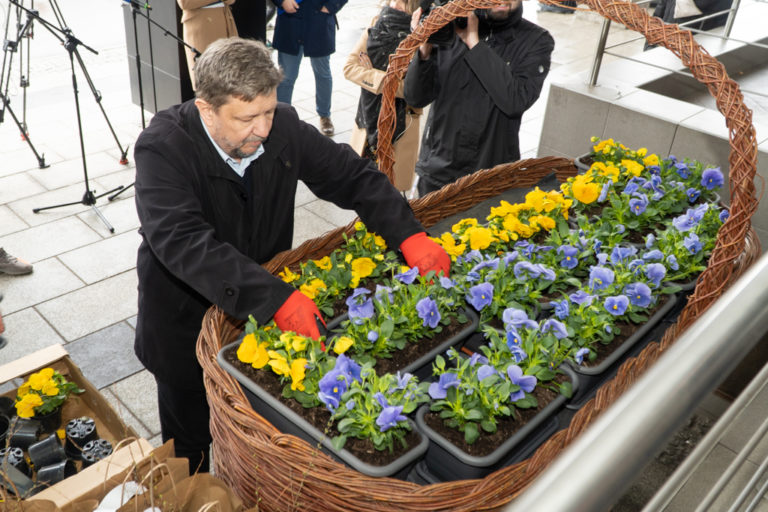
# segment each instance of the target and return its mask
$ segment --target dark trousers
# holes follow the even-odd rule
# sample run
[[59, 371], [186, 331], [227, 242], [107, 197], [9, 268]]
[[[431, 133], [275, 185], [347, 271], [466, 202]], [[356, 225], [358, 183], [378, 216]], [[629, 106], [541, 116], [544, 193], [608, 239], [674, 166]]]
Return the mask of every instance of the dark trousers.
[[419, 175], [419, 179], [417, 184], [417, 188], [419, 195], [419, 197], [423, 197], [429, 193], [440, 189], [443, 185], [436, 182], [432, 180], [428, 177], [423, 175]]
[[209, 428], [209, 409], [204, 387], [194, 390], [179, 388], [160, 381], [156, 378], [158, 394], [158, 406], [163, 442], [174, 439], [175, 452], [177, 457], [188, 458], [190, 474], [197, 472], [208, 472], [210, 467], [209, 452], [212, 439]]

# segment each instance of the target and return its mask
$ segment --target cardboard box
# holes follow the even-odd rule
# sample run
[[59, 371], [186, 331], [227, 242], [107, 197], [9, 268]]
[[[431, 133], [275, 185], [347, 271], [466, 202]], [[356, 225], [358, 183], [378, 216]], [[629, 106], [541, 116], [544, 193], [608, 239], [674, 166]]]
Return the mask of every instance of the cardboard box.
[[[0, 367], [0, 384], [16, 379], [27, 379], [29, 375], [46, 367], [51, 367], [60, 372], [68, 380], [77, 384], [85, 392], [71, 395], [64, 404], [62, 411], [62, 429], [69, 420], [82, 416], [87, 416], [94, 419], [99, 437], [110, 441], [115, 451], [107, 463], [107, 459], [90, 467], [67, 479], [35, 495], [35, 498], [49, 496], [44, 499], [53, 499], [48, 495], [58, 495], [60, 499], [52, 500], [58, 503], [65, 503], [89, 490], [87, 486], [81, 489], [69, 489], [75, 479], [83, 486], [86, 481], [96, 486], [96, 478], [102, 482], [131, 466], [149, 457], [152, 448], [148, 441], [139, 438], [135, 431], [124, 423], [112, 407], [93, 385], [85, 378], [79, 368], [71, 359], [62, 345], [55, 344]], [[16, 387], [3, 394], [15, 399]], [[170, 445], [170, 455], [173, 456], [173, 446]], [[81, 482], [80, 478], [81, 474], [87, 474]]]

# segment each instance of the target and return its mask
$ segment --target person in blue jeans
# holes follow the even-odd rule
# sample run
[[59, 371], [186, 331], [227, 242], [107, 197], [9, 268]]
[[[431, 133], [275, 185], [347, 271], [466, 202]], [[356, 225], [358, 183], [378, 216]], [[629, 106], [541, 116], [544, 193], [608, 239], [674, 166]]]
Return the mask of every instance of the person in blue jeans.
[[315, 80], [315, 91], [316, 111], [320, 119], [320, 129], [323, 134], [331, 137], [334, 133], [334, 127], [330, 118], [332, 85], [332, 76], [330, 68], [330, 55], [335, 52], [336, 13], [346, 4], [348, 0], [272, 0], [278, 6], [278, 14], [275, 26], [272, 45], [278, 52], [278, 63], [285, 77], [277, 89], [277, 101], [291, 104], [295, 81], [298, 75], [302, 57], [306, 56], [310, 58]]

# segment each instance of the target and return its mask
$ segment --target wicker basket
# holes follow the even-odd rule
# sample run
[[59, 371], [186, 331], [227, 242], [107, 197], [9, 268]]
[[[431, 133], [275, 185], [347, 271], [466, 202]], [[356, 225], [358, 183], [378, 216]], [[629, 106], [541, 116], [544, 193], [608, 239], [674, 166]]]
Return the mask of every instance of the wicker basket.
[[[586, 4], [598, 13], [645, 35], [651, 44], [660, 44], [672, 50], [713, 95], [730, 131], [730, 216], [718, 234], [717, 243], [707, 266], [677, 323], [668, 329], [660, 343], [651, 343], [638, 356], [623, 363], [615, 378], [607, 383], [574, 416], [569, 426], [545, 442], [530, 459], [501, 469], [483, 479], [448, 482], [424, 486], [393, 479], [367, 477], [335, 461], [301, 439], [281, 433], [253, 411], [236, 381], [215, 363], [218, 349], [237, 338], [243, 325], [214, 307], [206, 313], [197, 347], [211, 410], [211, 430], [214, 441], [214, 462], [217, 475], [226, 481], [246, 504], [258, 505], [260, 510], [387, 511], [487, 510], [501, 508], [521, 492], [559, 453], [636, 380], [683, 331], [716, 300], [736, 277], [759, 256], [760, 248], [749, 221], [758, 204], [754, 183], [757, 149], [750, 110], [745, 107], [737, 84], [728, 78], [722, 65], [695, 42], [691, 33], [648, 16], [638, 5], [624, 1], [586, 0]], [[412, 203], [413, 211], [427, 228], [445, 217], [464, 210], [508, 188], [532, 186], [553, 171], [561, 181], [577, 172], [570, 159], [548, 157], [521, 161], [479, 171]], [[419, 29], [406, 39], [391, 58], [385, 83], [379, 129], [379, 158], [382, 169], [391, 179], [393, 159], [390, 141], [394, 126], [394, 92], [414, 52], [428, 36], [453, 18], [467, 14], [470, 10], [500, 4], [500, 0], [456, 0], [432, 12]], [[274, 274], [285, 266], [294, 267], [301, 261], [326, 255], [342, 243], [342, 233], [353, 233], [352, 223], [277, 256], [264, 266]]]

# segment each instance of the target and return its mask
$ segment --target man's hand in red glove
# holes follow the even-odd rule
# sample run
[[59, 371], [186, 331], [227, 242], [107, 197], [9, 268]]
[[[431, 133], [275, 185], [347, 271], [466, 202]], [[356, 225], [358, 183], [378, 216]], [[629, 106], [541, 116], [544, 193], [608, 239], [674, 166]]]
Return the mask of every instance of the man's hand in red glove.
[[282, 331], [293, 331], [298, 334], [310, 337], [317, 340], [320, 336], [317, 322], [317, 318], [325, 325], [320, 312], [313, 301], [297, 290], [293, 292], [273, 316], [274, 321]]
[[413, 235], [408, 238], [400, 244], [400, 249], [406, 261], [410, 267], [418, 267], [421, 275], [425, 275], [430, 271], [434, 271], [438, 275], [442, 272], [444, 276], [448, 277], [450, 269], [451, 262], [450, 258], [444, 249], [438, 244], [428, 238], [425, 232], [421, 232]]

